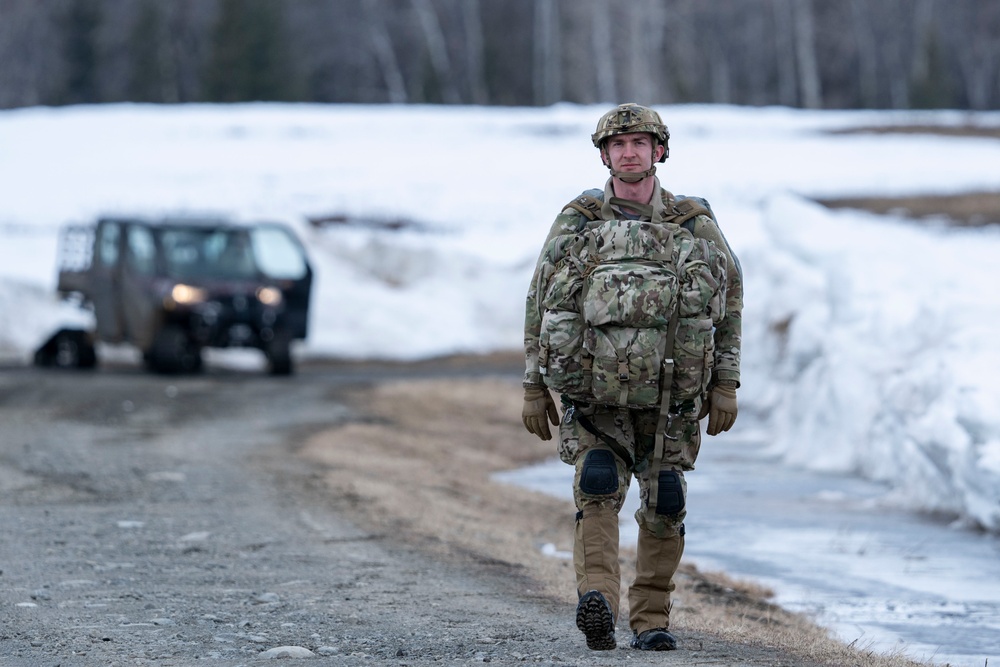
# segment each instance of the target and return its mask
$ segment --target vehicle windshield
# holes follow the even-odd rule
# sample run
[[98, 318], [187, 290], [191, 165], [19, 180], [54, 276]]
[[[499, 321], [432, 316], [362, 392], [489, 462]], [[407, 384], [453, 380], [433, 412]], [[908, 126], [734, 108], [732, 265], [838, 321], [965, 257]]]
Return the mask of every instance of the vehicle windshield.
[[257, 278], [258, 270], [249, 236], [245, 229], [219, 229], [173, 228], [160, 230], [160, 241], [167, 276], [177, 280], [195, 280], [201, 278], [211, 278], [236, 280]]
[[167, 276], [177, 280], [194, 280], [206, 278], [229, 280], [246, 280], [257, 279], [262, 275], [275, 279], [301, 280], [308, 272], [308, 266], [301, 246], [289, 231], [279, 226], [267, 224], [250, 228], [231, 229], [182, 227], [161, 229], [159, 239]]
[[298, 280], [304, 278], [308, 270], [306, 259], [301, 246], [292, 234], [286, 229], [273, 225], [262, 225], [252, 229], [250, 233], [255, 257], [260, 270], [266, 275], [272, 278]]

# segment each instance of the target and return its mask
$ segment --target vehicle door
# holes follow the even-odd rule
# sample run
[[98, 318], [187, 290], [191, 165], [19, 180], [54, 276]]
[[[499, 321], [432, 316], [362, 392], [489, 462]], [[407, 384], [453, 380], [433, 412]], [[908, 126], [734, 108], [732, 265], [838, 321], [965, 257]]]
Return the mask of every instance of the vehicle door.
[[269, 278], [276, 281], [282, 291], [284, 302], [283, 324], [294, 338], [301, 339], [306, 338], [308, 326], [308, 311], [312, 278], [312, 271], [301, 243], [288, 229], [276, 224], [269, 224], [255, 227], [251, 233], [251, 241], [257, 264], [263, 274]]
[[154, 233], [147, 225], [130, 224], [124, 227], [125, 234], [122, 266], [121, 293], [121, 301], [124, 312], [125, 329], [129, 341], [144, 351], [149, 349], [161, 324], [161, 313], [162, 295], [156, 293], [157, 257]]
[[121, 291], [122, 225], [117, 221], [102, 220], [97, 225], [94, 244], [94, 255], [90, 270], [90, 284], [89, 295], [94, 307], [98, 339], [109, 342], [121, 342], [124, 338], [124, 326], [121, 302]]

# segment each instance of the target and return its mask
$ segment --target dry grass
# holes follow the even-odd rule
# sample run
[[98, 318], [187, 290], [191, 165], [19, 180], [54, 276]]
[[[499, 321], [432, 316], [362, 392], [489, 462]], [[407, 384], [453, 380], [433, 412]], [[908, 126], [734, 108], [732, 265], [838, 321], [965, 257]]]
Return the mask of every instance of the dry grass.
[[519, 387], [510, 382], [457, 380], [439, 381], [426, 380], [381, 385], [363, 394], [356, 407], [371, 416], [369, 421], [352, 423], [310, 438], [302, 453], [328, 467], [326, 480], [337, 498], [344, 498], [366, 525], [419, 542], [432, 549], [460, 551], [477, 560], [501, 560], [539, 572], [540, 594], [569, 600], [573, 592], [570, 564], [541, 555], [538, 547], [550, 542], [560, 549], [571, 549], [574, 507], [562, 501], [491, 481], [491, 473], [520, 467], [545, 458], [552, 449], [525, 434], [519, 420], [521, 401]]
[[830, 134], [840, 135], [863, 134], [926, 134], [942, 136], [974, 138], [991, 138], [1000, 139], [1000, 126], [987, 126], [967, 123], [960, 125], [943, 125], [921, 124], [870, 126], [833, 130]]
[[[852, 208], [865, 210], [878, 214], [899, 214], [923, 221], [932, 220], [936, 222], [958, 226], [973, 227], [1000, 224], [1000, 191], [983, 191], [958, 194], [949, 194], [900, 197], [869, 197], [818, 199], [819, 203], [832, 208]], [[854, 134], [927, 134], [954, 137], [1000, 139], [1000, 126], [987, 126], [968, 124], [952, 126], [917, 124], [907, 125], [867, 126], [832, 131], [831, 134], [849, 135]]]
[[[575, 605], [574, 577], [570, 561], [542, 555], [539, 547], [548, 543], [563, 551], [571, 551], [575, 508], [568, 502], [493, 481], [490, 475], [552, 457], [556, 448], [525, 433], [520, 422], [521, 396], [517, 384], [499, 379], [405, 380], [350, 394], [364, 419], [311, 437], [301, 454], [323, 466], [334, 498], [374, 532], [387, 533], [447, 557], [506, 565], [533, 583], [532, 593]], [[721, 574], [701, 572], [685, 563], [677, 577], [673, 626], [683, 632], [698, 633], [740, 645], [773, 647], [803, 658], [803, 663], [866, 667], [913, 667], [919, 664], [901, 657], [878, 655], [835, 641], [821, 628], [768, 602], [770, 592], [751, 583], [735, 581]], [[622, 553], [623, 582], [633, 578], [634, 554]]]
[[920, 220], [934, 220], [957, 226], [972, 227], [1000, 224], [1000, 192], [971, 192], [962, 194], [911, 196], [905, 197], [868, 197], [825, 199], [817, 199], [819, 203], [831, 208], [850, 208], [866, 210], [878, 214], [898, 214]]

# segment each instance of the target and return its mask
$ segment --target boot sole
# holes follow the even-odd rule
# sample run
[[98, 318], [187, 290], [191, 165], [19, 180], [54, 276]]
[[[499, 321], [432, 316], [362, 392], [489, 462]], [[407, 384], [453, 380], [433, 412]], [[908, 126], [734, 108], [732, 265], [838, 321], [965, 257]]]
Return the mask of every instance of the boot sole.
[[580, 601], [577, 608], [576, 623], [579, 630], [584, 633], [588, 648], [592, 650], [615, 650], [617, 646], [614, 636], [614, 621], [613, 616], [606, 600], [599, 594], [592, 595], [588, 593]]

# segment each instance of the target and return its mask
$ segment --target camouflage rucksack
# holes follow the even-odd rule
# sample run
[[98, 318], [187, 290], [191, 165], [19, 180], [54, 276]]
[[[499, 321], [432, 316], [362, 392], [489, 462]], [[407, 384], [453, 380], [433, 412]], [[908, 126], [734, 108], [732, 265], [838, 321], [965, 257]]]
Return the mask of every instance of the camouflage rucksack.
[[578, 233], [558, 236], [547, 246], [543, 260], [548, 278], [541, 300], [543, 311], [540, 333], [539, 369], [546, 385], [574, 402], [633, 408], [659, 408], [672, 412], [698, 411], [708, 386], [714, 359], [714, 326], [725, 316], [726, 258], [710, 241], [695, 238], [689, 229], [679, 223], [707, 210], [690, 206], [695, 209], [690, 215], [678, 215], [671, 222], [589, 219]]

